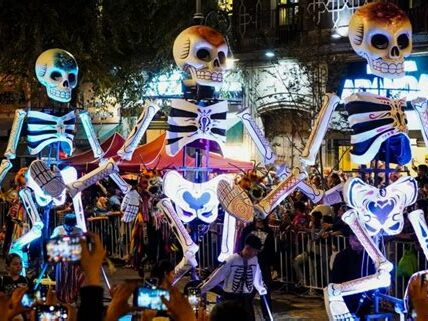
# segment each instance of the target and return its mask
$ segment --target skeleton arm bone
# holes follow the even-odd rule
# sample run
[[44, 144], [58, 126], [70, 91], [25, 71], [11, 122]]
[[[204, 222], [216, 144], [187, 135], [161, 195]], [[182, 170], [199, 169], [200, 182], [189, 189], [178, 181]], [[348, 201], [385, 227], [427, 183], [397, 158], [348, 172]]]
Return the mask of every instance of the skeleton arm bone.
[[408, 218], [412, 225], [414, 229], [420, 245], [421, 246], [425, 256], [428, 261], [428, 229], [424, 216], [424, 212], [421, 210], [415, 210], [408, 214]]
[[86, 111], [79, 113], [79, 116], [82, 122], [86, 135], [88, 139], [95, 158], [101, 158], [104, 154], [104, 152], [101, 147], [98, 140], [93, 127], [89, 113]]
[[336, 95], [328, 93], [324, 98], [323, 104], [315, 122], [308, 140], [305, 146], [305, 148], [301, 157], [302, 162], [308, 165], [314, 165], [315, 163], [316, 156], [320, 148], [322, 141], [326, 134], [330, 120], [332, 116], [334, 110], [338, 104], [340, 100]]
[[9, 138], [7, 147], [4, 155], [7, 159], [3, 159], [0, 165], [0, 183], [3, 181], [9, 171], [12, 167], [12, 162], [11, 164], [10, 159], [14, 159], [16, 156], [16, 151], [17, 145], [19, 141], [22, 128], [26, 113], [23, 109], [19, 109], [15, 111], [15, 115], [11, 131]]
[[226, 260], [226, 262], [221, 266], [216, 269], [207, 279], [200, 287], [201, 291], [201, 294], [204, 294], [224, 280], [227, 274], [230, 273], [230, 261]]
[[236, 219], [234, 216], [230, 215], [225, 211], [224, 216], [221, 247], [221, 252], [218, 258], [218, 262], [224, 262], [226, 258], [233, 254], [235, 242], [236, 230]]
[[251, 115], [247, 110], [244, 110], [237, 114], [237, 115], [241, 120], [249, 134], [251, 138], [256, 145], [257, 148], [263, 157], [265, 164], [271, 164], [275, 161], [276, 157], [272, 150], [270, 144], [267, 140], [263, 134], [261, 130]]
[[154, 104], [150, 104], [149, 106], [145, 107], [136, 124], [131, 132], [127, 138], [123, 146], [117, 153], [122, 159], [129, 160], [132, 158], [133, 153], [141, 140], [155, 114], [159, 111], [160, 107]]

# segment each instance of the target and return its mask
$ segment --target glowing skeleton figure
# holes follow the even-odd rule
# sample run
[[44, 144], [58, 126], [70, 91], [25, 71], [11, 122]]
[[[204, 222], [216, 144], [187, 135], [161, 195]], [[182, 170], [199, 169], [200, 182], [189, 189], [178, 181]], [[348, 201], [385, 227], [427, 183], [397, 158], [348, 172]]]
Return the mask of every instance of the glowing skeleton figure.
[[[402, 178], [385, 188], [380, 189], [367, 185], [358, 179], [349, 180], [343, 188], [345, 200], [351, 209], [344, 214], [343, 219], [351, 228], [375, 264], [377, 269], [376, 274], [340, 284], [330, 284], [324, 291], [326, 309], [330, 320], [354, 320], [342, 297], [390, 285], [392, 264], [388, 262], [371, 237], [380, 234], [395, 235], [401, 232], [404, 218], [403, 211], [416, 200], [417, 185], [413, 178]], [[404, 111], [405, 99], [395, 100], [367, 93], [356, 93], [345, 99], [349, 123], [353, 131], [351, 138], [352, 149], [351, 154], [351, 161], [362, 164], [368, 163], [376, 157], [385, 161], [387, 152], [391, 162], [403, 165], [411, 160], [410, 142], [407, 133], [407, 121]], [[360, 7], [351, 18], [349, 29], [349, 35], [352, 46], [357, 53], [366, 59], [373, 73], [379, 77], [396, 78], [404, 76], [404, 58], [410, 54], [412, 47], [412, 28], [409, 20], [404, 12], [391, 3], [377, 2]], [[237, 185], [231, 187], [225, 182], [219, 182], [220, 200], [224, 208], [232, 215], [238, 217], [243, 213], [250, 217], [254, 214], [265, 217], [308, 176], [304, 169], [306, 165], [313, 165], [333, 112], [339, 101], [339, 97], [327, 93], [320, 112], [315, 122], [301, 159], [303, 167], [294, 169], [292, 173], [255, 206]], [[426, 256], [428, 259], [428, 230], [422, 210], [411, 211], [408, 216]], [[426, 99], [416, 99], [413, 104], [418, 113], [425, 141], [428, 147], [428, 109]], [[330, 201], [337, 199], [338, 191], [333, 189]]]
[[[118, 174], [118, 168], [113, 160], [103, 160], [98, 168], [78, 179], [76, 170], [72, 167], [66, 167], [60, 171], [57, 166], [59, 159], [55, 159], [54, 165], [50, 167], [44, 160], [39, 159], [31, 162], [26, 175], [26, 187], [19, 192], [19, 196], [32, 225], [31, 230], [13, 243], [10, 251], [23, 256], [23, 248], [41, 235], [44, 224], [37, 210], [37, 205], [49, 209], [52, 205], [57, 206], [64, 203], [66, 196], [66, 192], [72, 197], [78, 225], [82, 230], [86, 231], [81, 195], [81, 191], [107, 176], [111, 177], [127, 195], [122, 205], [125, 215], [135, 211], [135, 204], [138, 200], [136, 192], [131, 190]], [[0, 166], [0, 183], [12, 166], [10, 160], [16, 158], [16, 150], [25, 118], [27, 117], [28, 131], [27, 141], [30, 154], [37, 155], [45, 148], [53, 144], [70, 156], [72, 151], [76, 117], [74, 109], [62, 116], [58, 116], [38, 111], [20, 109], [15, 112], [15, 116], [4, 159]], [[49, 49], [41, 54], [37, 59], [35, 69], [38, 80], [46, 89], [48, 97], [61, 103], [68, 103], [71, 99], [71, 91], [77, 86], [78, 66], [76, 60], [69, 52], [61, 49]], [[96, 137], [87, 111], [79, 114], [92, 147], [97, 147]], [[139, 132], [134, 130], [125, 142], [132, 147]], [[98, 143], [98, 149], [94, 149], [94, 155], [103, 156]], [[46, 161], [51, 163], [53, 158]]]

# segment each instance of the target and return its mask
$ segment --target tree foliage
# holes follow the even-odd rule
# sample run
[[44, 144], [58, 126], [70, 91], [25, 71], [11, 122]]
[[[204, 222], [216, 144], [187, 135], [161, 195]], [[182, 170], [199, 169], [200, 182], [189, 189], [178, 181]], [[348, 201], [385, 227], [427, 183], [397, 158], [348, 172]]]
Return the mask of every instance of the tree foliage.
[[[61, 48], [70, 52], [76, 57], [80, 69], [79, 82], [92, 82], [95, 94], [99, 96], [107, 93], [114, 96], [122, 105], [140, 98], [144, 89], [143, 83], [152, 73], [167, 69], [173, 64], [172, 47], [174, 39], [180, 31], [193, 23], [194, 1], [178, 0], [146, 0], [142, 1], [124, 0], [81, 0], [65, 1], [29, 0], [16, 1], [12, 0], [1, 0], [0, 5], [0, 73], [3, 85], [12, 83], [19, 86], [25, 85], [31, 94], [27, 97], [32, 103], [44, 97], [43, 91], [38, 90], [38, 84], [34, 72], [34, 64], [39, 54], [50, 48]], [[204, 1], [204, 11], [212, 9], [216, 1]], [[73, 103], [77, 103], [78, 94], [75, 94]]]

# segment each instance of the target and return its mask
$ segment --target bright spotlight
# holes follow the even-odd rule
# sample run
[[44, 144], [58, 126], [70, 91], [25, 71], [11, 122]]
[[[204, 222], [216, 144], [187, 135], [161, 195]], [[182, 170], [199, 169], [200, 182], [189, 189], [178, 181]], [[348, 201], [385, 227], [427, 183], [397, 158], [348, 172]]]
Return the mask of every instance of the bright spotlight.
[[275, 53], [272, 51], [266, 51], [265, 54], [266, 57], [271, 58], [275, 57]]

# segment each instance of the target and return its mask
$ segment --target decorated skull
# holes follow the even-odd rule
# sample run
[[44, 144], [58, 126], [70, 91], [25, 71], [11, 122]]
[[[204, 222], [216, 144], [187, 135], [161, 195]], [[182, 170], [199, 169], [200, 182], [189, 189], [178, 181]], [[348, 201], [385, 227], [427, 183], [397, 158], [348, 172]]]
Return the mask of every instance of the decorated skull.
[[59, 102], [69, 102], [71, 99], [71, 91], [77, 86], [78, 66], [76, 60], [70, 53], [64, 50], [55, 48], [57, 49], [50, 49], [43, 52], [37, 59], [35, 66], [36, 75], [39, 82], [46, 87], [48, 97]]
[[228, 47], [222, 34], [209, 27], [201, 25], [197, 25], [188, 28], [181, 32], [176, 39], [173, 46], [173, 55], [177, 65], [191, 76], [191, 80], [186, 83], [192, 87], [196, 84], [206, 86], [218, 86], [222, 84], [223, 80], [223, 72], [226, 66], [226, 59], [228, 52]]
[[353, 15], [350, 21], [349, 28], [349, 38], [354, 51], [359, 55], [366, 59], [373, 74], [381, 77], [390, 78], [399, 78], [404, 76], [404, 58], [410, 55], [412, 48], [412, 27], [409, 19], [403, 10], [391, 3], [379, 2], [375, 2], [360, 7]]

